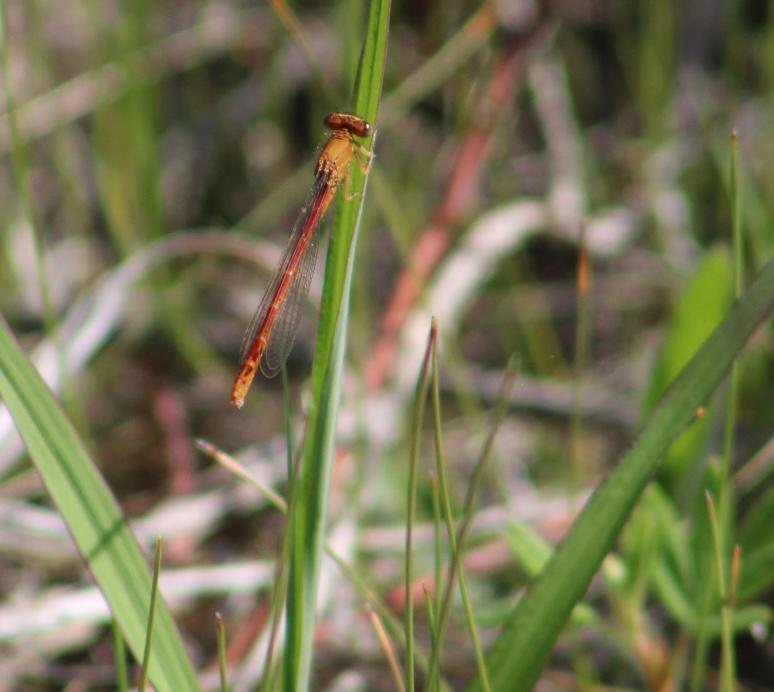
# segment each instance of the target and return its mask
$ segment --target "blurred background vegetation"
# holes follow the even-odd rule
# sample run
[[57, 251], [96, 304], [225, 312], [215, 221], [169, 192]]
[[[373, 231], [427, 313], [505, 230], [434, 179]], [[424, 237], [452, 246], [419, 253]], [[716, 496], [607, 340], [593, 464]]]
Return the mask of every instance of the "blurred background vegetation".
[[[738, 132], [745, 276], [772, 257], [774, 188], [774, 8], [770, 2], [702, 0], [618, 2], [445, 1], [395, 5], [374, 162], [359, 245], [331, 510], [333, 541], [341, 533], [351, 563], [399, 612], [410, 399], [431, 314], [440, 318], [444, 428], [454, 496], [461, 503], [503, 367], [512, 352], [520, 359], [520, 379], [502, 425], [465, 560], [485, 637], [564, 533], [585, 497], [617, 459], [660, 394], [725, 313], [732, 300], [731, 132]], [[280, 379], [258, 381], [239, 415], [227, 404], [242, 335], [310, 185], [326, 112], [347, 109], [362, 38], [362, 1], [267, 3], [230, 0], [6, 0], [3, 11], [0, 141], [0, 311], [54, 388], [141, 537], [167, 536], [166, 565], [181, 578], [170, 598], [198, 669], [211, 667], [215, 653], [213, 611], [224, 613], [234, 664], [248, 661], [250, 644], [264, 628], [269, 571], [282, 528], [282, 515], [193, 447], [200, 437], [233, 454], [265, 481], [283, 491], [286, 466], [284, 409]], [[572, 619], [545, 674], [546, 689], [714, 687], [719, 663], [715, 633], [698, 647], [690, 613], [701, 609], [707, 531], [703, 489], [711, 485], [722, 449], [725, 398], [721, 395], [673, 449], [587, 599], [593, 610]], [[82, 567], [7, 418], [0, 416], [0, 594], [0, 671], [18, 689], [59, 689], [67, 683], [112, 686], [111, 637]], [[732, 459], [734, 506], [730, 536], [744, 548], [736, 642], [738, 681], [748, 689], [764, 689], [774, 675], [765, 603], [774, 582], [773, 365], [770, 325], [756, 335], [741, 359], [738, 414]], [[367, 689], [391, 689], [377, 644], [349, 581], [334, 570], [322, 605], [314, 672], [318, 689], [338, 689], [351, 674]], [[301, 438], [320, 287], [315, 283], [288, 366], [294, 440]], [[453, 622], [445, 675], [458, 688], [475, 670], [469, 643]], [[419, 510], [417, 573], [432, 576], [431, 502], [425, 474]]]

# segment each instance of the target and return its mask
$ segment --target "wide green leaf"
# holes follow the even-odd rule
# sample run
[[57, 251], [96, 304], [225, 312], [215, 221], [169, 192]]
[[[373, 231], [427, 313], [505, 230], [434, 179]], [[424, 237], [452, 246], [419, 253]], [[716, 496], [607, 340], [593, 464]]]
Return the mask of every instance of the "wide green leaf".
[[[712, 331], [722, 320], [733, 298], [730, 262], [727, 251], [715, 249], [704, 256], [697, 269], [689, 279], [674, 309], [660, 354], [655, 363], [645, 404], [647, 412], [651, 411], [662, 394]], [[687, 429], [668, 450], [662, 465], [662, 474], [679, 483], [704, 446], [710, 427], [711, 417], [709, 416]]]
[[[144, 557], [115, 499], [85, 449], [76, 431], [43, 380], [22, 351], [4, 320], [0, 319], [0, 393], [21, 435], [52, 500], [64, 519], [77, 546], [102, 592], [124, 636], [137, 660], [142, 660], [151, 585], [151, 576]], [[156, 606], [149, 677], [158, 691], [198, 690], [198, 684], [175, 625], [164, 603], [160, 599]]]

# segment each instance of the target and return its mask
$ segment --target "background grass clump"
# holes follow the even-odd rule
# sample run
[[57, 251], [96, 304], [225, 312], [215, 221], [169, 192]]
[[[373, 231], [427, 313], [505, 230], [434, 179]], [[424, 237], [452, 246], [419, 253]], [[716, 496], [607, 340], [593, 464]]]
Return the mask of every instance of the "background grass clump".
[[[157, 536], [165, 538], [162, 602], [155, 612], [149, 675], [158, 690], [218, 686], [216, 610], [225, 623], [229, 680], [238, 689], [303, 686], [332, 690], [353, 678], [362, 689], [396, 689], [398, 678], [422, 688], [546, 688], [763, 689], [773, 675], [770, 639], [773, 562], [774, 363], [771, 331], [774, 174], [774, 23], [764, 3], [506, 4], [481, 2], [374, 3], [191, 2], [1, 1], [0, 188], [0, 672], [11, 689], [112, 688], [133, 676], [120, 670], [124, 639], [137, 660], [142, 655], [151, 582], [145, 567]], [[310, 184], [327, 111], [352, 109], [376, 122], [375, 159], [367, 180], [354, 170], [351, 199], [339, 198], [325, 226], [333, 239], [304, 313], [285, 379], [257, 380], [241, 414], [227, 404], [243, 329], [269, 278]], [[212, 460], [232, 456], [262, 492]], [[517, 362], [514, 386], [501, 385], [511, 355]], [[285, 626], [280, 615], [285, 591], [290, 605]], [[57, 405], [24, 354], [45, 377]]]

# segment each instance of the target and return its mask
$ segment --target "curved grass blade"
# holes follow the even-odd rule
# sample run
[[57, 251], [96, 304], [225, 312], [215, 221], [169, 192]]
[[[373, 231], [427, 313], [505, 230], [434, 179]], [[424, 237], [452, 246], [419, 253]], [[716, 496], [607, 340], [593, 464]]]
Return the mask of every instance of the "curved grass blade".
[[[697, 408], [704, 405], [755, 328], [774, 309], [774, 261], [771, 261], [670, 387], [655, 409], [634, 445], [590, 499], [564, 542], [557, 550], [525, 597], [518, 603], [488, 655], [487, 660], [493, 690], [532, 689], [561, 630], [575, 605], [582, 597], [589, 583], [656, 469], [664, 453], [694, 419]], [[474, 681], [470, 689], [480, 690], [479, 681]]]
[[[65, 520], [77, 546], [101, 590], [126, 641], [138, 661], [142, 659], [151, 591], [151, 578], [144, 558], [113, 496], [88, 455], [74, 428], [61, 409], [42, 379], [21, 350], [5, 322], [0, 317], [0, 394], [9, 410], [51, 498]], [[197, 690], [199, 686], [174, 623], [160, 598], [156, 606], [154, 633], [149, 668], [149, 677], [158, 691]]]

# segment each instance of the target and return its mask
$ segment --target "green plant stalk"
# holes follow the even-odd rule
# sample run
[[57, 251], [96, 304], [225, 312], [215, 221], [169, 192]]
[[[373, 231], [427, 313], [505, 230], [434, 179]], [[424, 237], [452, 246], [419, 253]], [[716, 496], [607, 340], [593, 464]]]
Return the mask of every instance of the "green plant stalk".
[[646, 132], [650, 138], [657, 141], [664, 137], [666, 128], [665, 117], [667, 110], [665, 106], [674, 88], [676, 36], [678, 6], [668, 0], [659, 0], [655, 2], [639, 3], [643, 27], [639, 35], [639, 49], [637, 54], [638, 80], [636, 87], [637, 101], [645, 120]]
[[516, 373], [515, 365], [512, 360], [508, 366], [498, 396], [492, 424], [469, 486], [463, 509], [463, 520], [459, 527], [453, 556], [469, 630], [474, 648], [479, 678], [484, 691], [489, 692], [491, 688], [486, 662], [475, 622], [471, 601], [462, 564], [462, 555], [467, 534], [472, 523], [478, 494], [488, 465], [497, 431], [507, 411], [510, 393]]
[[[334, 221], [326, 266], [323, 296], [312, 377], [312, 402], [298, 483], [298, 500], [290, 517], [290, 540], [286, 643], [283, 688], [294, 692], [309, 688], [314, 620], [321, 558], [324, 545], [324, 532], [336, 425], [341, 389], [341, 376], [345, 347], [354, 256], [366, 185], [366, 173], [353, 166], [350, 170], [350, 190], [355, 200], [340, 199]], [[370, 5], [364, 42], [353, 97], [352, 109], [375, 127], [384, 71], [390, 11], [390, 0], [374, 0]]]
[[710, 561], [708, 570], [701, 585], [701, 600], [698, 620], [696, 641], [691, 662], [691, 676], [688, 688], [690, 692], [697, 692], [702, 689], [704, 670], [706, 663], [709, 638], [709, 615], [714, 591], [715, 575], [715, 561]]
[[[662, 455], [683, 430], [691, 423], [699, 406], [705, 406], [712, 392], [754, 329], [771, 311], [774, 304], [774, 260], [764, 267], [759, 276], [672, 384], [654, 410], [636, 442], [603, 484], [599, 486], [574, 524], [570, 533], [546, 566], [538, 580], [515, 608], [488, 655], [488, 666], [494, 690], [530, 689], [535, 683], [561, 630], [575, 605], [580, 599], [658, 465]], [[482, 689], [477, 679], [471, 686], [471, 690]]]
[[288, 377], [285, 362], [281, 368], [286, 440], [286, 458], [289, 493], [289, 498], [287, 502], [283, 501], [275, 506], [284, 514], [286, 519], [285, 530], [276, 563], [274, 585], [270, 604], [271, 620], [271, 627], [267, 646], [261, 685], [261, 689], [267, 692], [273, 689], [275, 672], [274, 651], [277, 637], [287, 595], [287, 585], [286, 572], [291, 539], [290, 526], [287, 517], [292, 515], [296, 490], [297, 475], [293, 457], [292, 432], [292, 418]]
[[[457, 550], [456, 535], [449, 491], [442, 434], [440, 392], [437, 362], [437, 355], [433, 361], [433, 407], [437, 484], [440, 508], [443, 514], [449, 540], [451, 559], [453, 563]], [[449, 580], [444, 590], [442, 586], [442, 580], [440, 570], [436, 582], [436, 591], [438, 603], [435, 609], [435, 618], [428, 674], [428, 689], [437, 690], [441, 688], [440, 679], [440, 660], [445, 626], [447, 618], [445, 612], [450, 608], [450, 598], [446, 598], [451, 591], [453, 584]], [[453, 579], [454, 571], [453, 566], [449, 571], [449, 576]]]
[[220, 613], [215, 613], [216, 623], [216, 629], [218, 648], [218, 656], [220, 683], [220, 688], [222, 692], [228, 692], [228, 680], [227, 669], [228, 665], [227, 658], [226, 635], [224, 622]]
[[[285, 531], [279, 552], [275, 574], [275, 587], [272, 593], [270, 608], [272, 614], [271, 627], [265, 660], [263, 677], [261, 689], [268, 692], [274, 688], [274, 679], [276, 672], [274, 657], [274, 649], [288, 592], [288, 579], [286, 575], [288, 569], [289, 559], [293, 539], [291, 528], [290, 518], [294, 516], [298, 497], [298, 469], [300, 458], [294, 460], [292, 446], [288, 446], [288, 499], [286, 504], [279, 509], [286, 515], [286, 522]], [[288, 445], [292, 445], [290, 430], [289, 394], [287, 389], [283, 392], [286, 403], [286, 423], [288, 435]]]
[[434, 600], [427, 588], [423, 583], [423, 593], [425, 601], [425, 605], [428, 616], [428, 627], [431, 645], [434, 647], [437, 635], [437, 620]]
[[[295, 471], [291, 466], [288, 501], [279, 496], [276, 492], [254, 477], [232, 457], [205, 440], [199, 439], [195, 441], [198, 448], [237, 477], [253, 486], [272, 506], [285, 516], [292, 514]], [[402, 646], [405, 645], [403, 626], [383, 600], [353, 568], [326, 541], [325, 552], [338, 566], [344, 575], [350, 580], [362, 597], [378, 615], [390, 630], [390, 634], [398, 639]], [[275, 606], [275, 601], [281, 605], [285, 599], [283, 569], [287, 562], [287, 547], [284, 547], [277, 560], [278, 567], [274, 580], [275, 584], [270, 609], [272, 616], [271, 632], [264, 664], [264, 672], [261, 688], [265, 690], [272, 690], [273, 678], [273, 662], [274, 640], [283, 608]], [[418, 664], [423, 670], [427, 671], [427, 656], [415, 647]], [[289, 544], [286, 538], [282, 546]]]
[[386, 626], [385, 628], [390, 636], [398, 639], [401, 645], [405, 644], [403, 638], [403, 626], [391, 609], [363, 577], [336, 552], [330, 544], [326, 544], [326, 554], [331, 558], [341, 571], [352, 583], [368, 605], [373, 610]]
[[[723, 556], [727, 554], [730, 542], [734, 500], [731, 470], [739, 402], [739, 361], [735, 358], [731, 366], [728, 388], [728, 394], [720, 472], [718, 482], [718, 524], [715, 528], [717, 532], [718, 549], [722, 551], [718, 556], [718, 581], [721, 587], [722, 611], [722, 659], [721, 684], [726, 691], [732, 690], [735, 673], [735, 659], [733, 646], [732, 615], [729, 611], [727, 595], [724, 588]], [[732, 223], [733, 281], [734, 297], [738, 300], [742, 292], [743, 270], [742, 208], [739, 182], [738, 141], [737, 133], [733, 131], [731, 138], [730, 177], [730, 194], [733, 213]]]
[[722, 530], [719, 524], [715, 503], [710, 492], [705, 490], [712, 537], [719, 595], [721, 606], [722, 630], [722, 649], [721, 680], [720, 689], [724, 692], [734, 692], [734, 674], [733, 641], [731, 615], [728, 605], [729, 597], [726, 581], [726, 570], [724, 562], [724, 553], [722, 535]]
[[743, 228], [742, 203], [740, 185], [738, 136], [736, 131], [733, 131], [731, 141], [731, 199], [733, 210], [733, 241], [734, 293], [736, 300], [740, 297], [742, 292], [744, 277], [743, 254]]
[[160, 536], [156, 542], [153, 576], [148, 616], [145, 646], [142, 659], [140, 678], [138, 684], [138, 691], [145, 692], [148, 678], [148, 673], [152, 648], [152, 643], [154, 628], [155, 616], [159, 590], [158, 585], [161, 568], [163, 548], [163, 540]]
[[114, 658], [116, 671], [116, 689], [120, 692], [125, 692], [129, 689], [128, 680], [128, 675], [126, 659], [126, 649], [122, 635], [119, 627], [115, 620], [111, 620], [111, 626], [113, 633]]
[[406, 689], [410, 692], [415, 690], [415, 672], [413, 591], [413, 529], [416, 498], [416, 491], [422, 432], [422, 427], [427, 397], [431, 358], [437, 346], [437, 326], [433, 319], [423, 360], [416, 386], [414, 407], [412, 419], [412, 428], [407, 491], [406, 530], [405, 549], [404, 576], [405, 602], [406, 674]]
[[[734, 443], [734, 434], [738, 410], [738, 368], [736, 358], [732, 365], [728, 389], [728, 402], [726, 414], [719, 486], [719, 497], [718, 504], [721, 530], [726, 536], [729, 526], [731, 507], [733, 498], [729, 496], [731, 489], [729, 482]], [[730, 177], [730, 194], [733, 213], [732, 226], [733, 273], [732, 278], [734, 297], [738, 300], [742, 293], [743, 271], [742, 208], [739, 181], [738, 150], [738, 139], [735, 131], [731, 138]], [[723, 546], [727, 545], [728, 541], [722, 540]]]
[[401, 670], [395, 654], [395, 648], [380, 620], [377, 614], [366, 605], [367, 614], [375, 634], [387, 661], [392, 677], [393, 681], [398, 692], [405, 692], [404, 680], [404, 676]]
[[575, 494], [580, 486], [582, 475], [579, 456], [583, 417], [583, 404], [582, 391], [583, 379], [588, 367], [590, 344], [590, 267], [586, 244], [586, 228], [584, 224], [580, 230], [578, 268], [576, 282], [576, 309], [577, 319], [575, 333], [575, 352], [572, 373], [572, 392], [573, 400], [570, 424], [570, 467], [572, 478], [572, 490]]
[[[438, 617], [438, 645], [431, 650], [430, 675], [437, 674], [440, 663], [440, 650], [451, 608], [451, 601], [455, 573], [458, 580], [467, 622], [477, 661], [478, 674], [482, 689], [488, 692], [491, 688], [485, 660], [481, 647], [462, 563], [462, 554], [467, 533], [472, 522], [477, 495], [482, 483], [498, 428], [507, 410], [508, 397], [515, 373], [514, 363], [509, 363], [497, 400], [493, 421], [473, 473], [465, 499], [461, 524], [455, 531], [451, 514], [443, 454], [439, 452], [439, 478], [442, 478], [441, 486], [452, 553], [452, 564], [448, 572], [442, 605]], [[436, 431], [440, 430], [440, 401], [437, 359], [434, 363], [434, 412], [436, 416]], [[436, 441], [441, 442], [438, 435]]]
[[[365, 600], [379, 617], [389, 631], [389, 635], [405, 648], [405, 627], [394, 614], [392, 610], [358, 573], [337, 554], [330, 545], [326, 544], [326, 553], [339, 567], [344, 575], [349, 579]], [[424, 671], [428, 671], [428, 658], [425, 652], [415, 643], [415, 654], [416, 664]]]
[[[326, 542], [324, 551], [338, 566], [344, 575], [350, 580], [362, 597], [378, 615], [389, 630], [389, 634], [398, 640], [402, 647], [405, 646], [405, 636], [402, 624], [383, 600], [355, 570], [338, 555], [331, 545]], [[286, 501], [270, 488], [253, 476], [233, 458], [212, 444], [202, 439], [197, 439], [195, 443], [197, 448], [239, 478], [250, 484], [276, 509], [284, 515], [293, 513], [289, 506], [293, 501], [293, 471], [291, 475], [289, 501]], [[426, 673], [428, 666], [428, 659], [426, 653], [415, 645], [416, 663]], [[271, 685], [265, 683], [268, 677], [264, 674], [264, 689], [271, 689]], [[287, 562], [286, 552], [279, 559], [283, 565]], [[270, 639], [268, 650], [272, 652], [273, 646]], [[281, 583], [279, 576], [275, 576], [275, 583]], [[279, 618], [274, 610], [273, 618]], [[284, 592], [280, 600], [284, 602]], [[267, 655], [267, 661], [271, 658]]]
[[284, 414], [286, 445], [286, 459], [288, 482], [292, 482], [293, 470], [293, 450], [292, 427], [292, 412], [291, 408], [289, 382], [286, 364], [283, 362], [281, 366], [282, 390], [283, 394]]
[[[436, 613], [440, 608], [441, 595], [440, 586], [442, 579], [442, 551], [440, 494], [438, 481], [436, 475], [430, 475], [429, 480], [431, 488], [432, 499], [434, 537], [434, 593], [433, 606]], [[439, 418], [435, 414], [436, 399], [435, 390], [435, 382], [433, 382], [433, 396], [434, 418]], [[436, 450], [440, 449], [438, 444], [440, 436], [440, 430], [436, 430]], [[438, 426], [437, 420], [434, 420], [434, 427]]]
[[287, 514], [287, 502], [275, 491], [250, 473], [231, 456], [204, 439], [199, 438], [194, 441], [196, 447], [235, 476], [251, 485], [275, 508], [283, 514]]

